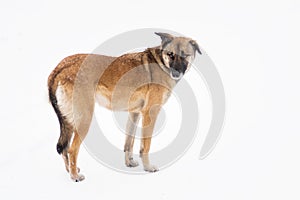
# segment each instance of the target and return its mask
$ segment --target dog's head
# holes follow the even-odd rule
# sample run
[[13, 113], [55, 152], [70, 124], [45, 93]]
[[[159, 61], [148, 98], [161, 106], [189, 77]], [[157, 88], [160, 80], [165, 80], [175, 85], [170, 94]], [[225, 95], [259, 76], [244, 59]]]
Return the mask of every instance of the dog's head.
[[195, 53], [198, 52], [200, 55], [201, 53], [200, 49], [196, 41], [189, 38], [183, 37], [175, 37], [167, 33], [154, 33], [161, 37], [162, 43], [161, 41], [162, 59], [164, 64], [169, 71], [171, 78], [175, 80], [179, 80], [185, 73], [190, 67], [195, 57]]

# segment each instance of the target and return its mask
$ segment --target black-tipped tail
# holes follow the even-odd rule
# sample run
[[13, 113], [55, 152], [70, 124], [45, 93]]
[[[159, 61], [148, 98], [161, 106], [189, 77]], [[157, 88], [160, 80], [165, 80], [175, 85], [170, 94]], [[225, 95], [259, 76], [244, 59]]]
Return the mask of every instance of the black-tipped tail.
[[58, 142], [56, 147], [58, 154], [61, 154], [66, 147], [67, 147], [67, 143], [62, 144], [59, 142]]

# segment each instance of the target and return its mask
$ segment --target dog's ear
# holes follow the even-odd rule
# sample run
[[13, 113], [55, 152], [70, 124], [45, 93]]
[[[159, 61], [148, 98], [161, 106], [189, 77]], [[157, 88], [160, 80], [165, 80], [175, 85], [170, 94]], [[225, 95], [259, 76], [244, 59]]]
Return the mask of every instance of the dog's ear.
[[195, 50], [196, 51], [200, 54], [202, 54], [200, 50], [199, 46], [195, 40], [191, 40], [190, 43], [193, 47]]
[[170, 35], [171, 34], [165, 33], [155, 32], [155, 34], [161, 37], [162, 43], [161, 42], [162, 46], [164, 46], [169, 43], [174, 39], [174, 36]]

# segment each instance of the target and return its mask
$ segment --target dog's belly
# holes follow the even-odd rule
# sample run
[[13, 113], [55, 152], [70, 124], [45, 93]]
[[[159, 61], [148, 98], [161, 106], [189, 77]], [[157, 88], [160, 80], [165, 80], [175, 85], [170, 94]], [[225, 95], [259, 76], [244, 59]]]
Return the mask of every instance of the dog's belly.
[[130, 88], [127, 87], [123, 88], [119, 88], [118, 90], [110, 91], [104, 86], [99, 86], [96, 93], [95, 98], [96, 96], [96, 101], [99, 105], [104, 107], [110, 110], [117, 111], [139, 112], [143, 109], [145, 102], [146, 95], [144, 94], [147, 92], [142, 89], [134, 90]]

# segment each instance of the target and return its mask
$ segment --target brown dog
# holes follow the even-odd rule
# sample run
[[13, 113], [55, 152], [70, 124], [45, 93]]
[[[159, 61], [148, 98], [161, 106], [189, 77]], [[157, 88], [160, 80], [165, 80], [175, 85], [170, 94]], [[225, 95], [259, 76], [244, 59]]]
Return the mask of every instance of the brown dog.
[[91, 54], [79, 54], [68, 57], [62, 60], [57, 67], [53, 70], [48, 79], [48, 83], [49, 97], [52, 105], [58, 117], [61, 131], [57, 146], [58, 153], [62, 155], [67, 170], [74, 181], [80, 181], [84, 179], [83, 175], [79, 174], [79, 168], [77, 168], [77, 157], [80, 145], [88, 132], [94, 108], [95, 101], [101, 105], [113, 111], [129, 111], [129, 117], [126, 130], [127, 135], [124, 148], [125, 154], [125, 164], [129, 167], [135, 167], [139, 163], [133, 160], [132, 153], [136, 126], [141, 115], [142, 117], [142, 135], [140, 153], [143, 165], [145, 171], [154, 172], [158, 170], [155, 166], [151, 165], [148, 156], [154, 124], [161, 107], [167, 100], [176, 84], [190, 67], [195, 57], [195, 51], [201, 53], [198, 45], [193, 39], [182, 37], [175, 37], [166, 33], [155, 33], [162, 38], [161, 46], [149, 48], [142, 52], [125, 54], [119, 57], [113, 57]]

